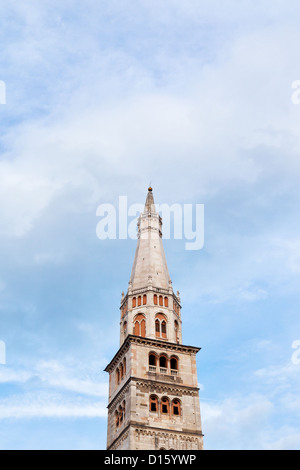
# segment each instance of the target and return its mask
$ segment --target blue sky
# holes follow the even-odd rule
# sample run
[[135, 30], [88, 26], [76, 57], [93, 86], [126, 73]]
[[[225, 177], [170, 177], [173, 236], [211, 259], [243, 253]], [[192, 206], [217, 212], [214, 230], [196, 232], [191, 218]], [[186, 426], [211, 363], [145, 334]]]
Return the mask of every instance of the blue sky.
[[6, 344], [6, 365], [0, 365], [0, 449], [105, 449], [108, 375], [102, 371], [119, 347], [119, 304], [122, 291], [127, 289], [135, 248], [135, 240], [98, 240], [96, 209], [102, 203], [117, 204], [119, 196], [128, 196], [128, 204], [143, 203], [151, 180], [156, 203], [205, 204], [205, 244], [201, 251], [187, 251], [184, 240], [165, 240], [164, 245], [174, 289], [180, 291], [183, 308], [183, 343], [202, 347], [197, 359], [205, 449], [300, 449], [300, 365], [292, 362], [292, 343], [300, 338], [299, 303], [300, 260], [299, 211], [300, 105], [292, 104], [292, 83], [299, 78], [299, 1], [270, 1], [146, 1], [47, 0], [3, 1], [0, 5], [0, 79], [6, 83], [6, 105], [0, 105], [0, 340]]

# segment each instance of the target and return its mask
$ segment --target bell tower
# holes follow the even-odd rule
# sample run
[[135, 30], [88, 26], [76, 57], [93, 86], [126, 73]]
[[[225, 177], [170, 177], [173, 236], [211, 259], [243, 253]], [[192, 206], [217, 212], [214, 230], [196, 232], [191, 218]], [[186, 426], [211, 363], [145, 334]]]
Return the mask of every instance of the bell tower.
[[120, 348], [105, 370], [109, 373], [109, 391], [107, 445], [107, 450], [201, 450], [203, 446], [203, 437], [201, 425], [199, 394], [196, 365], [196, 355], [200, 348], [182, 344], [182, 330], [180, 292], [174, 293], [166, 261], [162, 240], [162, 220], [155, 208], [152, 188], [149, 186], [144, 210], [138, 220], [138, 241], [127, 292], [122, 294], [120, 310]]

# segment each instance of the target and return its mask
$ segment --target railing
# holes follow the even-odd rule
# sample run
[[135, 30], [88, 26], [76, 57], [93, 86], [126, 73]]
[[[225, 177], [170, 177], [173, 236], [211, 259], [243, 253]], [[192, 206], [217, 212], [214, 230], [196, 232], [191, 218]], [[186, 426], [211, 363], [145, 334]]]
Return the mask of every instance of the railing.
[[[168, 369], [164, 367], [159, 367], [159, 373], [165, 375], [177, 376], [178, 374], [178, 370], [174, 369], [170, 369], [170, 371], [168, 371]], [[149, 365], [149, 372], [152, 373], [156, 373], [157, 371], [157, 367], [152, 365]]]

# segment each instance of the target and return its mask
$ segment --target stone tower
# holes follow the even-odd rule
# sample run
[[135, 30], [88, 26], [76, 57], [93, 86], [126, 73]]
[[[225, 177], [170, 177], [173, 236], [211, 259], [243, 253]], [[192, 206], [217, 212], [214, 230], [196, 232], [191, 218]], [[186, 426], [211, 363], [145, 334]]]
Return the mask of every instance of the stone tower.
[[201, 450], [203, 446], [203, 437], [201, 425], [199, 395], [196, 366], [196, 355], [200, 348], [182, 344], [181, 306], [179, 292], [174, 294], [162, 242], [162, 220], [155, 208], [152, 188], [149, 187], [144, 210], [138, 220], [138, 241], [127, 293], [122, 293], [120, 312], [120, 348], [105, 369], [109, 374], [109, 392], [107, 446], [107, 450]]

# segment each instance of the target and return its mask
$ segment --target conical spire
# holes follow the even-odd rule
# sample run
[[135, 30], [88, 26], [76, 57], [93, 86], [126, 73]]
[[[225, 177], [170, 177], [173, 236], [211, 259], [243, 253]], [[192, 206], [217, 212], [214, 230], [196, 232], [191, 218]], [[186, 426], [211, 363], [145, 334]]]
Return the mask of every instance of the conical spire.
[[140, 216], [138, 220], [138, 239], [134, 261], [130, 279], [130, 286], [132, 290], [146, 288], [151, 283], [154, 287], [158, 287], [164, 289], [170, 289], [171, 281], [169, 274], [163, 246], [162, 239], [162, 220], [155, 208], [152, 187], [149, 186], [144, 211]]

